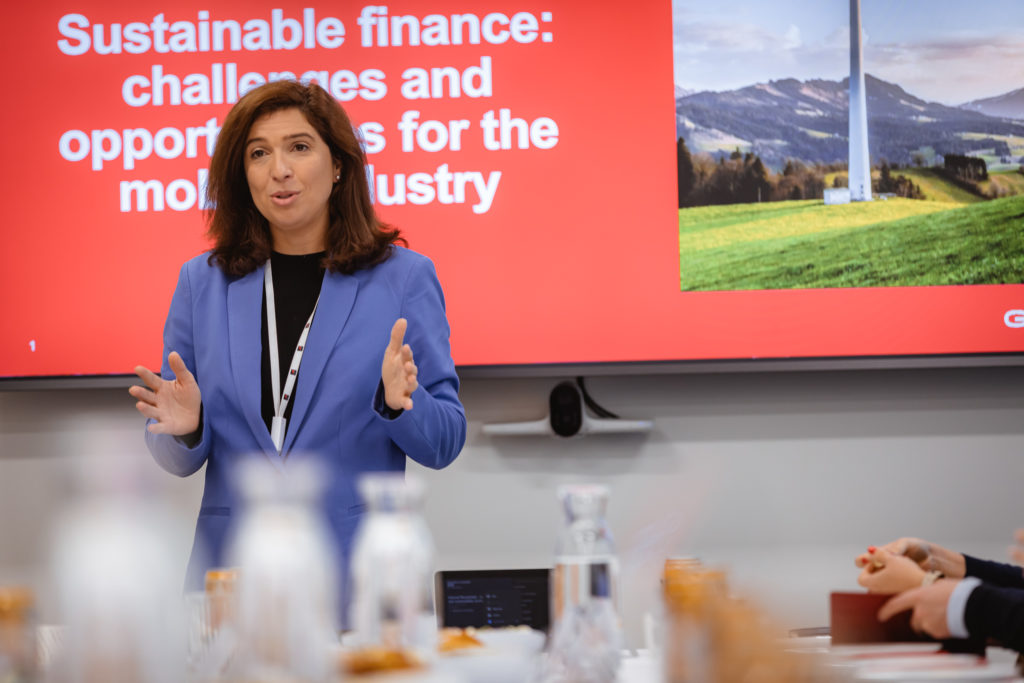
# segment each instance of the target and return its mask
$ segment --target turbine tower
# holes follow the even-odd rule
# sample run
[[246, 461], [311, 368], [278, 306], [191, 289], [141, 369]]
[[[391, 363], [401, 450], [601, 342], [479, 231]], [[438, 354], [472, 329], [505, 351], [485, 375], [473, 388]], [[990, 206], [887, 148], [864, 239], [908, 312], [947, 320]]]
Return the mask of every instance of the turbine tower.
[[849, 88], [849, 141], [848, 184], [852, 201], [868, 201], [872, 200], [866, 105], [866, 95], [862, 56], [862, 42], [860, 12], [860, 0], [850, 0], [850, 65]]

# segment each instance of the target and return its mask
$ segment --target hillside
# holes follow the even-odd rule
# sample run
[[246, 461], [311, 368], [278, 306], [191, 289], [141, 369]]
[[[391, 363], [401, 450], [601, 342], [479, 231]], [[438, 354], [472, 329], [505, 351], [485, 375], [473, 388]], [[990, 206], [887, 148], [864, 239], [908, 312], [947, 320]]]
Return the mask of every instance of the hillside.
[[[728, 153], [737, 148], [757, 154], [769, 167], [778, 169], [790, 158], [810, 163], [846, 162], [848, 152], [848, 81], [782, 79], [729, 91], [685, 94], [676, 98], [677, 135], [685, 138], [690, 149], [697, 152]], [[975, 150], [988, 149], [999, 155], [1012, 153], [1005, 139], [1024, 136], [1024, 122], [992, 117], [981, 112], [924, 101], [903, 90], [900, 86], [866, 75], [870, 156], [903, 165], [911, 163], [914, 151], [929, 148], [938, 154], [968, 154]]]
[[1016, 90], [993, 97], [974, 100], [961, 105], [962, 108], [983, 113], [990, 116], [1020, 119], [1024, 119], [1024, 87]]
[[[901, 175], [905, 176], [920, 187], [927, 201], [964, 205], [984, 201], [986, 198], [962, 188], [951, 181], [939, 170], [934, 168], [924, 168], [911, 167], [905, 168], [893, 169], [891, 174], [895, 177]], [[826, 173], [824, 177], [826, 187], [832, 187], [835, 178], [840, 176], [845, 187], [847, 175], [846, 171]], [[877, 169], [872, 171], [872, 177], [875, 181], [880, 177]]]
[[955, 184], [943, 175], [940, 170], [929, 168], [904, 168], [893, 171], [893, 175], [904, 175], [921, 187], [926, 199], [930, 201], [963, 204], [970, 204], [983, 201], [986, 199]]

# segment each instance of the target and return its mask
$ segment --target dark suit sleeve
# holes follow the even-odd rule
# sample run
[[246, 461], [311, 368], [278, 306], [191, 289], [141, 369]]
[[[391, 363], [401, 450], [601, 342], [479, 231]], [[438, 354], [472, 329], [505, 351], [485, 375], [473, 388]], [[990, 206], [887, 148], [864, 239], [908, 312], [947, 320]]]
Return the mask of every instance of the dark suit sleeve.
[[[177, 351], [187, 367], [196, 377], [197, 382], [202, 386], [202, 379], [197, 374], [194, 343], [192, 296], [187, 262], [181, 270], [165, 325], [163, 338], [164, 344], [161, 376], [165, 379], [172, 379], [176, 376], [170, 368], [167, 358], [171, 351]], [[200, 440], [189, 447], [182, 439], [166, 434], [152, 434], [147, 430], [145, 434], [146, 444], [157, 463], [167, 471], [180, 476], [187, 476], [199, 470], [209, 454], [210, 446], [209, 430], [200, 424]], [[147, 426], [155, 421], [147, 418]]]
[[405, 340], [411, 347], [417, 368], [419, 385], [412, 395], [413, 408], [394, 417], [388, 414], [383, 399], [383, 388], [379, 384], [373, 407], [378, 419], [384, 421], [388, 434], [395, 444], [412, 459], [424, 466], [439, 469], [451, 463], [463, 448], [466, 435], [466, 420], [463, 407], [458, 397], [459, 382], [450, 350], [450, 328], [446, 317], [443, 293], [433, 265], [427, 258], [418, 258], [410, 270], [403, 288], [402, 314], [408, 321]]
[[1024, 589], [1024, 570], [1019, 566], [980, 559], [965, 554], [965, 576], [974, 576], [991, 585], [1003, 587]]
[[1024, 653], [1024, 590], [1013, 588], [999, 587], [983, 583], [974, 588], [967, 602], [964, 617], [964, 623], [972, 639], [991, 638], [1005, 646]]

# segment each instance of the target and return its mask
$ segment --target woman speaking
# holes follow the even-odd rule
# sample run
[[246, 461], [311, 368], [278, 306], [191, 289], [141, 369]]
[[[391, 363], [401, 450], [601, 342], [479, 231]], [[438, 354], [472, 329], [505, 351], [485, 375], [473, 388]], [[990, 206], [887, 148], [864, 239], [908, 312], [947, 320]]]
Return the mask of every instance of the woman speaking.
[[430, 260], [398, 245], [400, 233], [377, 220], [368, 189], [364, 154], [344, 109], [318, 85], [279, 80], [254, 89], [241, 98], [226, 117], [211, 160], [208, 187], [212, 250], [183, 264], [164, 329], [164, 359], [160, 376], [141, 366], [135, 369], [146, 385], [129, 389], [147, 423], [146, 443], [158, 463], [171, 473], [187, 477], [206, 464], [204, 491], [185, 586], [201, 588], [206, 568], [223, 565], [226, 538], [238, 501], [231, 477], [241, 459], [261, 456], [286, 471], [290, 458], [317, 457], [326, 467], [325, 511], [343, 568], [363, 506], [356, 491], [357, 476], [366, 471], [404, 471], [406, 455], [431, 468], [448, 466], [465, 444], [466, 422], [450, 348], [442, 290]]

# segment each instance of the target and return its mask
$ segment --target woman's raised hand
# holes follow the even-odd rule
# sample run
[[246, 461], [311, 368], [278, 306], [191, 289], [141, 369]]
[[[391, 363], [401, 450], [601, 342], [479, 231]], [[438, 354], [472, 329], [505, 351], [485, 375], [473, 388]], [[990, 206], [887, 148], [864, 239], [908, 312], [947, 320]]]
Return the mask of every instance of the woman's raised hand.
[[384, 354], [381, 373], [385, 402], [391, 410], [409, 410], [413, 408], [412, 394], [418, 386], [417, 375], [418, 370], [414, 362], [411, 347], [403, 342], [407, 326], [407, 319], [399, 318], [393, 326], [389, 343]]
[[168, 362], [176, 378], [172, 380], [164, 379], [143, 366], [137, 366], [134, 370], [148, 388], [137, 386], [130, 387], [129, 392], [137, 400], [136, 407], [145, 417], [156, 420], [146, 428], [152, 433], [182, 436], [195, 432], [199, 426], [201, 403], [201, 394], [197, 382], [177, 352], [171, 352], [168, 357]]

